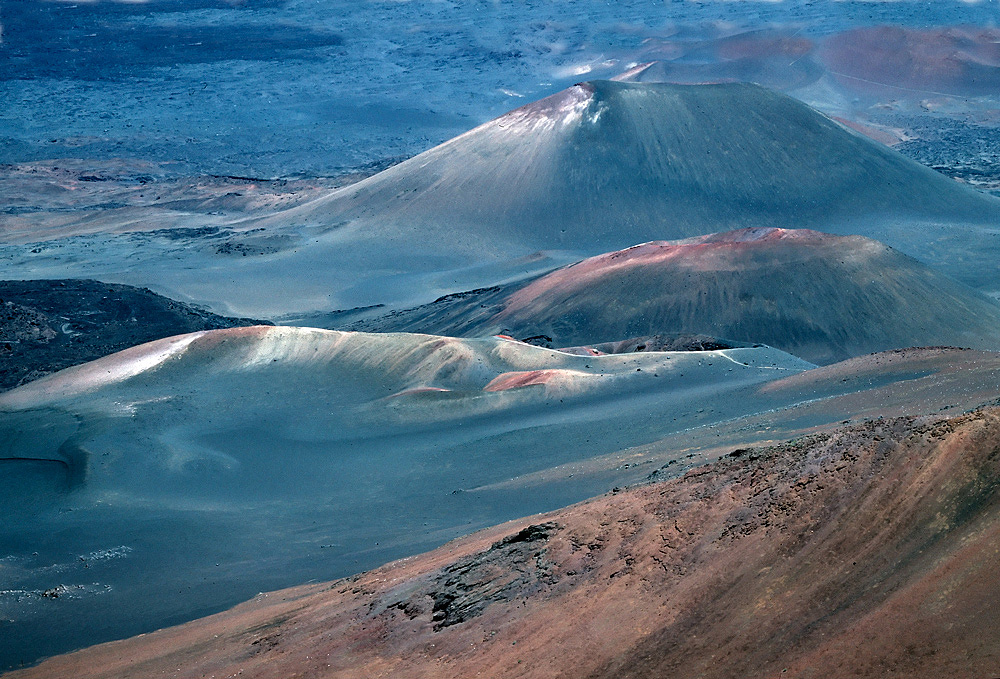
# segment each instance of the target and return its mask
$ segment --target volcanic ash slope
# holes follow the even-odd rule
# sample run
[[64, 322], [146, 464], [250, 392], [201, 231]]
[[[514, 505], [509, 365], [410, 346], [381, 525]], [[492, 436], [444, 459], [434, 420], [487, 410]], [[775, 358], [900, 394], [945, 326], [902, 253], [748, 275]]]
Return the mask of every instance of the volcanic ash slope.
[[401, 237], [418, 233], [436, 243], [472, 253], [505, 241], [540, 249], [627, 246], [643, 239], [692, 237], [726, 227], [870, 224], [902, 215], [943, 219], [1000, 219], [1000, 202], [960, 185], [879, 144], [850, 132], [801, 102], [751, 84], [685, 85], [597, 81], [582, 84], [518, 109], [431, 150], [297, 210], [323, 220], [336, 216], [368, 222], [379, 235]]
[[564, 507], [624, 483], [675, 476], [697, 463], [754, 442], [780, 440], [831, 427], [842, 420], [970, 408], [996, 399], [1000, 354], [953, 349], [911, 350], [869, 356], [819, 369], [770, 347], [688, 352], [571, 355], [500, 338], [466, 340], [424, 335], [351, 333], [280, 327], [258, 327], [210, 331], [161, 340], [57, 373], [0, 395], [0, 553], [4, 554], [3, 612], [15, 634], [0, 634], [0, 667], [10, 667], [83, 646], [146, 632], [224, 609], [268, 590], [351, 574], [438, 546], [448, 539], [525, 514]]
[[998, 579], [1000, 418], [995, 408], [951, 419], [931, 418], [876, 421], [766, 449], [740, 449], [713, 465], [691, 470], [682, 478], [615, 493], [577, 506], [492, 529], [414, 559], [408, 559], [347, 580], [263, 595], [230, 611], [188, 625], [54, 659], [13, 677], [74, 677], [240, 676], [260, 679], [291, 676], [522, 677], [793, 677], [797, 678], [994, 676], [1000, 651], [1000, 619], [994, 614]]
[[505, 290], [500, 299], [491, 290], [464, 300], [448, 300], [380, 319], [377, 327], [466, 335], [502, 333], [522, 338], [540, 338], [554, 346], [584, 345], [661, 334], [696, 334], [770, 345], [821, 365], [875, 351], [916, 346], [951, 345], [1000, 349], [1000, 304], [877, 241], [858, 236], [836, 236], [813, 231], [764, 228], [741, 230], [678, 241], [655, 241], [591, 258], [556, 271], [519, 288]]
[[288, 213], [317, 226], [343, 219], [339, 238], [409, 246], [411, 255], [464, 257], [473, 260], [538, 250], [598, 253], [654, 239], [691, 237], [728, 228], [771, 226], [819, 228], [836, 233], [873, 236], [916, 257], [932, 258], [943, 266], [956, 264], [925, 247], [946, 238], [967, 249], [974, 232], [941, 230], [945, 222], [1000, 223], [1000, 201], [972, 190], [843, 127], [795, 99], [750, 84], [684, 85], [599, 81], [582, 84], [516, 110], [388, 170]]

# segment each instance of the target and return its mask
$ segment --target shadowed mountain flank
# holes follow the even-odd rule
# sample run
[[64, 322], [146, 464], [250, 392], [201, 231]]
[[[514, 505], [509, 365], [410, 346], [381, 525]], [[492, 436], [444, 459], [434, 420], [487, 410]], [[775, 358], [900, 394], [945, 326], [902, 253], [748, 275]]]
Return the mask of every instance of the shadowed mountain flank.
[[651, 242], [592, 258], [547, 274], [521, 287], [472, 291], [458, 299], [442, 299], [430, 305], [357, 326], [466, 335], [502, 333], [553, 347], [587, 345], [662, 334], [698, 334], [743, 342], [768, 344], [816, 363], [829, 363], [850, 357], [893, 348], [940, 345], [1000, 348], [1000, 306], [975, 291], [878, 242], [858, 236], [834, 236], [813, 231], [765, 228], [740, 230], [679, 241]]
[[994, 552], [1000, 532], [1000, 418], [993, 408], [950, 419], [935, 417], [878, 420], [771, 447], [736, 449], [712, 465], [691, 469], [681, 478], [615, 492], [582, 504], [484, 531], [430, 553], [345, 580], [259, 596], [230, 611], [183, 626], [57, 658], [12, 677], [150, 677], [166, 671], [181, 677], [228, 674], [259, 678], [300, 674], [346, 677], [401, 673], [408, 677], [623, 677], [684, 676], [761, 678], [992, 676], [1000, 649], [1000, 624], [991, 609], [999, 567]]
[[129, 347], [166, 337], [195, 331], [261, 324], [259, 320], [224, 317], [153, 293], [147, 289], [88, 280], [0, 281], [0, 392], [64, 368], [86, 362]]

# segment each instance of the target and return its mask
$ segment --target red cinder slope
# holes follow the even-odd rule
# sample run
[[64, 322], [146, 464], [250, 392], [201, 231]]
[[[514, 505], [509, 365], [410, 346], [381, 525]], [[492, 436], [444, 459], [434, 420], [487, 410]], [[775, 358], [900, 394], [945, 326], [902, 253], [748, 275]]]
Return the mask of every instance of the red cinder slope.
[[546, 275], [512, 294], [485, 328], [521, 337], [547, 336], [554, 346], [571, 346], [665, 333], [697, 333], [740, 341], [765, 343], [816, 363], [828, 363], [854, 356], [895, 348], [945, 344], [1000, 349], [1000, 305], [879, 242], [859, 236], [837, 236], [809, 230], [745, 229], [678, 241], [656, 241], [597, 256]]
[[1000, 31], [995, 28], [961, 27], [939, 27], [919, 30], [895, 26], [876, 26], [850, 30], [834, 35], [825, 41], [821, 54], [828, 68], [842, 85], [859, 92], [900, 97], [931, 97], [951, 94], [972, 96], [994, 95], [1000, 85]]

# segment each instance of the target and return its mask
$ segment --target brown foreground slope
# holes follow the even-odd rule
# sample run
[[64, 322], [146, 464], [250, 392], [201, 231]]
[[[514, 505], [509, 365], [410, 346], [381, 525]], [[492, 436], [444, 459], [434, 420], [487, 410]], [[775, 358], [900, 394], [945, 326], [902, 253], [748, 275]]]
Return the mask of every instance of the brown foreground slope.
[[1000, 616], [997, 609], [1000, 531], [1000, 410], [988, 409], [953, 418], [905, 418], [873, 421], [766, 449], [738, 450], [715, 464], [690, 470], [683, 478], [631, 488], [550, 514], [505, 525], [350, 579], [263, 595], [232, 610], [187, 625], [53, 659], [11, 677], [245, 677], [586, 677], [698, 676], [703, 677], [886, 677], [995, 676], [1000, 662]]

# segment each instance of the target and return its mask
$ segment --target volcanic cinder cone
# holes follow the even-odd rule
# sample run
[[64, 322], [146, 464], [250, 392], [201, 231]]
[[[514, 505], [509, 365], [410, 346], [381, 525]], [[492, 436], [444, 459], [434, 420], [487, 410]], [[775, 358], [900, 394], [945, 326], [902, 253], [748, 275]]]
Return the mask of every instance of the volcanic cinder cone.
[[862, 354], [901, 347], [947, 345], [1000, 349], [1000, 305], [903, 254], [868, 238], [834, 236], [808, 230], [749, 229], [675, 242], [654, 242], [592, 258], [545, 276], [511, 295], [493, 322], [518, 335], [547, 335], [559, 347], [667, 332], [699, 332], [718, 337], [769, 344], [816, 363], [827, 363]]
[[656, 241], [593, 257], [538, 278], [525, 286], [470, 293], [468, 299], [448, 299], [378, 320], [380, 328], [464, 335], [503, 333], [559, 347], [596, 344], [657, 335], [701, 335], [771, 345], [815, 363], [827, 363], [875, 351], [916, 346], [950, 345], [1000, 349], [1000, 304], [882, 243], [860, 236], [837, 236], [814, 231], [762, 228], [740, 230], [677, 241]]
[[624, 246], [643, 240], [689, 237], [739, 227], [762, 226], [802, 227], [871, 222], [891, 216], [909, 215], [926, 218], [998, 218], [998, 203], [841, 126], [794, 99], [751, 84], [685, 85], [599, 81], [584, 83], [518, 109], [401, 164], [300, 209], [317, 217], [337, 216], [367, 223], [366, 231], [397, 239], [411, 233], [454, 250], [488, 253], [500, 243], [527, 244], [537, 249]]

